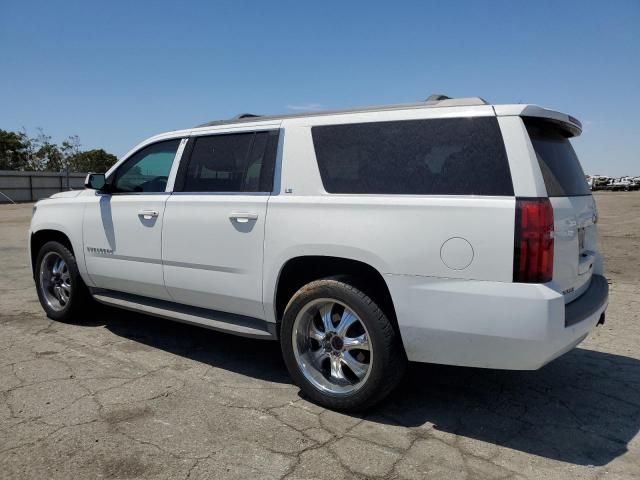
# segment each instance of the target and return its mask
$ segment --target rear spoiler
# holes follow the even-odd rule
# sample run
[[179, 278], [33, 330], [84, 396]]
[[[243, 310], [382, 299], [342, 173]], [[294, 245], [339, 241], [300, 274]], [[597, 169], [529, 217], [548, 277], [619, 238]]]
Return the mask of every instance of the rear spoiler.
[[544, 119], [556, 124], [566, 132], [570, 137], [579, 136], [582, 132], [582, 125], [579, 120], [569, 115], [534, 105], [521, 105], [497, 105], [493, 107], [497, 116], [516, 116], [537, 118]]

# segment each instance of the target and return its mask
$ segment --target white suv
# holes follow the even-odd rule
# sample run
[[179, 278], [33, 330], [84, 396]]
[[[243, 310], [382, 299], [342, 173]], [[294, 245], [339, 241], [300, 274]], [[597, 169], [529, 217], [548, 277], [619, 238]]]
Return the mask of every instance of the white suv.
[[603, 318], [609, 293], [597, 244], [595, 203], [569, 139], [581, 132], [581, 124], [570, 116], [531, 105], [489, 105], [480, 98], [453, 99], [436, 95], [423, 103], [273, 117], [249, 115], [156, 136], [139, 144], [105, 174], [89, 174], [86, 190], [60, 193], [37, 203], [30, 230], [30, 254], [39, 298], [47, 314], [57, 320], [90, 313], [82, 308], [89, 300], [246, 336], [280, 341], [285, 362], [294, 380], [311, 399], [332, 409], [366, 408], [390, 393], [401, 377], [407, 360], [499, 369], [536, 369], [579, 344]]

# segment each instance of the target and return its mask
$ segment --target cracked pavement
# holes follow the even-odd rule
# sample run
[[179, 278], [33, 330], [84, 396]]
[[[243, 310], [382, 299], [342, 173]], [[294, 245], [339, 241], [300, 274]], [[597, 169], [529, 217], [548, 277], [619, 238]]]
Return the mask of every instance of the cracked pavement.
[[48, 320], [39, 306], [27, 263], [26, 234], [32, 205], [0, 206], [0, 260], [4, 272], [0, 286], [0, 479], [36, 478], [259, 479], [423, 478], [480, 479], [623, 479], [640, 478], [640, 259], [640, 192], [597, 194], [601, 241], [611, 285], [607, 322], [576, 349], [536, 372], [512, 372], [413, 364], [401, 386], [387, 401], [363, 415], [347, 415], [325, 410], [305, 400], [289, 379], [276, 343], [235, 337], [169, 321], [101, 307], [74, 324]]

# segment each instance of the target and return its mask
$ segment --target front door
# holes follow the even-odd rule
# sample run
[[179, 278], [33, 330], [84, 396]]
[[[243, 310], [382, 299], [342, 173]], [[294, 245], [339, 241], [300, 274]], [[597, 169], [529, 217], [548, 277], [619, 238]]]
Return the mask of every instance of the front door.
[[265, 131], [253, 131], [202, 136], [191, 138], [185, 152], [185, 166], [181, 167], [173, 194], [167, 201], [164, 219], [162, 243], [165, 284], [170, 295], [175, 301], [185, 304], [263, 319], [264, 313], [262, 302], [262, 273], [264, 234], [268, 199], [273, 187], [274, 168], [278, 139], [278, 130]]
[[162, 227], [166, 202], [169, 197], [166, 188], [170, 172], [180, 143], [180, 138], [152, 144], [135, 153], [124, 162], [108, 177], [109, 193], [96, 193], [96, 197], [86, 206], [83, 224], [84, 252], [88, 273], [96, 287], [162, 299], [169, 299], [163, 280], [161, 248]]

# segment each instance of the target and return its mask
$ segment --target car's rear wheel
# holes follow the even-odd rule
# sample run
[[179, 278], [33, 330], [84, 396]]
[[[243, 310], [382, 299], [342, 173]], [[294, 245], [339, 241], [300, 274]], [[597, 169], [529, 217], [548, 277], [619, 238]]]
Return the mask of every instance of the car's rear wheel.
[[285, 310], [281, 327], [281, 345], [286, 365], [292, 377], [310, 399], [329, 408], [344, 410], [364, 409], [381, 400], [397, 385], [403, 374], [406, 362], [399, 338], [387, 316], [371, 298], [350, 283], [348, 279], [335, 277], [311, 282], [300, 289], [291, 299]]
[[38, 252], [35, 268], [35, 280], [37, 287], [37, 291], [40, 302], [47, 315], [51, 318], [57, 320], [70, 320], [80, 312], [90, 299], [90, 294], [79, 273], [73, 253], [64, 245], [55, 241], [51, 241], [44, 244]]

